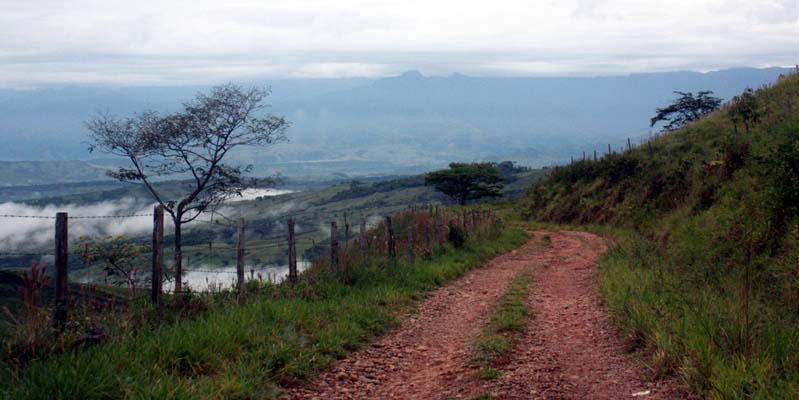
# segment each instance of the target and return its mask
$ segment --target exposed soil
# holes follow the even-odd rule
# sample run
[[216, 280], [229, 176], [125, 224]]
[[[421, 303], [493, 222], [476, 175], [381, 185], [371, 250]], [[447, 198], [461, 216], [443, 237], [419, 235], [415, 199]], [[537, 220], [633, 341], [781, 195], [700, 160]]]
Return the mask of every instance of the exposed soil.
[[[536, 232], [534, 239], [519, 249], [498, 257], [447, 286], [434, 291], [402, 325], [368, 348], [354, 353], [307, 386], [290, 389], [286, 397], [294, 399], [469, 399], [483, 395], [498, 399], [671, 399], [684, 397], [671, 381], [650, 381], [645, 369], [627, 353], [598, 295], [594, 265], [599, 255], [607, 250], [604, 238], [581, 232]], [[533, 272], [533, 280], [527, 300], [533, 315], [513, 351], [497, 367], [505, 372], [493, 381], [475, 377], [476, 367], [470, 363], [473, 353], [472, 346], [485, 325], [490, 307], [514, 277], [524, 271]], [[546, 236], [551, 237], [551, 244], [541, 239]]]

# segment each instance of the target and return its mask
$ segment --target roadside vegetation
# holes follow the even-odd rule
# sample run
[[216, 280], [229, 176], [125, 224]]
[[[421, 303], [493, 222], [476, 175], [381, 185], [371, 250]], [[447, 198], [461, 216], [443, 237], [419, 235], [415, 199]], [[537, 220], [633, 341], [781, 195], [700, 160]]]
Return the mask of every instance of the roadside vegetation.
[[567, 224], [601, 224], [610, 228], [618, 246], [600, 262], [601, 288], [633, 349], [645, 350], [654, 374], [678, 374], [699, 397], [726, 399], [741, 398], [796, 398], [799, 393], [799, 214], [799, 74], [781, 78], [775, 85], [746, 91], [714, 113], [630, 151], [609, 155], [598, 161], [581, 161], [551, 170], [549, 176], [534, 186], [522, 202], [526, 219]]
[[496, 227], [470, 235], [459, 249], [449, 245], [414, 259], [400, 258], [395, 264], [374, 256], [367, 265], [348, 269], [336, 275], [320, 265], [302, 273], [296, 286], [253, 281], [247, 285], [247, 295], [242, 298], [229, 291], [202, 296], [186, 295], [180, 309], [166, 312], [167, 321], [157, 319], [157, 313], [143, 304], [133, 305], [124, 312], [107, 311], [99, 315], [110, 320], [101, 325], [107, 330], [101, 343], [77, 343], [62, 339], [55, 351], [38, 353], [27, 360], [4, 359], [0, 365], [0, 391], [6, 398], [23, 399], [75, 398], [88, 399], [154, 398], [165, 399], [258, 399], [279, 397], [282, 387], [303, 381], [394, 326], [427, 291], [444, 284], [492, 257], [523, 244], [528, 236], [520, 230]]

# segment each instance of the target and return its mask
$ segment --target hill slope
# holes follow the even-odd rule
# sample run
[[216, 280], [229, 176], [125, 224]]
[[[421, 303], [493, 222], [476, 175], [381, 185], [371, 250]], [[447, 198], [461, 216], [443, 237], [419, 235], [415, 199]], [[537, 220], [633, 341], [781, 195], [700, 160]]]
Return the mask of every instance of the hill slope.
[[598, 161], [583, 161], [555, 169], [529, 193], [524, 202], [529, 218], [562, 223], [598, 223], [627, 229], [615, 231], [621, 247], [603, 261], [602, 286], [610, 305], [626, 329], [633, 347], [649, 349], [655, 373], [678, 373], [699, 395], [717, 398], [790, 398], [799, 394], [799, 271], [796, 265], [799, 260], [799, 75], [792, 75], [771, 86], [761, 88], [754, 94], [760, 119], [748, 129], [732, 115], [730, 106], [677, 132], [665, 135], [629, 153], [609, 155]]

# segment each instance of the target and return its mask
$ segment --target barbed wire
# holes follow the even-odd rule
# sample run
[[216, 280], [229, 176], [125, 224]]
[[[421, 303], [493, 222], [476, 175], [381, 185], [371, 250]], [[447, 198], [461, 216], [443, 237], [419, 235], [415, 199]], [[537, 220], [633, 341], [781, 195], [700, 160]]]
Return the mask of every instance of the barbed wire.
[[68, 219], [102, 219], [125, 218], [148, 217], [153, 217], [155, 214], [129, 214], [125, 215], [117, 215], [95, 216], [69, 216]]
[[9, 257], [30, 256], [52, 256], [53, 254], [52, 252], [48, 253], [34, 253], [12, 252], [0, 252], [0, 257]]
[[0, 214], [0, 218], [11, 218], [32, 219], [54, 219], [57, 217], [51, 216], [38, 216], [22, 215]]
[[[68, 219], [101, 219], [124, 218], [147, 217], [152, 217], [154, 214], [125, 214], [121, 215], [108, 215], [86, 216], [68, 216]], [[0, 214], [0, 218], [32, 219], [56, 219], [56, 216], [46, 216], [24, 215], [4, 214]]]

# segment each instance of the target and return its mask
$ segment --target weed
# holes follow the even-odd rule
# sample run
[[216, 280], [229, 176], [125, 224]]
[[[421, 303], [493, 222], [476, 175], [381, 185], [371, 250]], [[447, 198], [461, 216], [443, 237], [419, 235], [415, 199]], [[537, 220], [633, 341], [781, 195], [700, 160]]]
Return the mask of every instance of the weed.
[[505, 292], [492, 307], [489, 316], [489, 321], [483, 332], [478, 338], [475, 344], [475, 352], [472, 362], [481, 367], [480, 376], [484, 368], [488, 373], [493, 369], [492, 365], [500, 358], [510, 352], [514, 343], [513, 333], [522, 331], [530, 314], [525, 301], [531, 278], [530, 273], [522, 273], [513, 279]]

